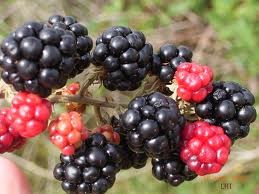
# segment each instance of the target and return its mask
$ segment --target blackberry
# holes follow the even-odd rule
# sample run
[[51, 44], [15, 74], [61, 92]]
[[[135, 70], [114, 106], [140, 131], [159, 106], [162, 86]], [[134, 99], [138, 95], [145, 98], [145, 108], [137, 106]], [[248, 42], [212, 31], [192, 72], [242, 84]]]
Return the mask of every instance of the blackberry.
[[158, 76], [161, 81], [165, 83], [168, 83], [172, 81], [176, 70], [179, 65], [180, 64], [184, 62], [191, 62], [192, 60], [192, 52], [188, 47], [184, 46], [178, 46], [178, 47], [172, 44], [163, 44], [165, 45], [161, 46], [157, 54], [154, 54], [153, 57], [152, 69], [151, 70], [154, 75]]
[[125, 134], [123, 131], [122, 127], [120, 127], [119, 120], [115, 117], [113, 117], [112, 120], [112, 124], [114, 131], [118, 133], [120, 136], [120, 143], [119, 145], [122, 157], [122, 160], [120, 168], [124, 170], [129, 169], [132, 167], [136, 169], [138, 169], [142, 168], [146, 165], [148, 157], [145, 153], [136, 153], [134, 152], [128, 147]]
[[69, 156], [61, 155], [60, 157], [61, 163], [57, 164], [53, 172], [54, 176], [57, 180], [62, 181], [61, 185], [64, 191], [68, 193], [70, 192], [87, 193], [102, 194], [106, 192], [114, 184], [116, 175], [120, 168], [120, 163], [122, 159], [120, 152], [117, 146], [113, 144], [108, 143], [103, 135], [99, 134], [92, 134], [76, 152], [74, 155]]
[[55, 15], [50, 17], [49, 22], [46, 24], [34, 21], [26, 23], [13, 32], [2, 42], [0, 54], [0, 65], [3, 70], [1, 76], [4, 81], [9, 84], [12, 84], [17, 91], [26, 91], [38, 94], [43, 97], [48, 97], [51, 93], [52, 89], [60, 88], [64, 86], [69, 78], [73, 77], [85, 69], [90, 63], [90, 55], [89, 53], [93, 44], [91, 38], [87, 36], [87, 29], [82, 25], [76, 22], [75, 18], [68, 16], [64, 16]]
[[[65, 17], [58, 15], [52, 15], [48, 21], [48, 25], [57, 30], [60, 35], [61, 35], [61, 39], [59, 45], [60, 49], [67, 57], [62, 58], [62, 62], [59, 68], [67, 74], [68, 74], [70, 78], [75, 76], [75, 75], [79, 74], [90, 65], [91, 58], [90, 51], [92, 50], [93, 44], [92, 38], [88, 36], [88, 29], [82, 24], [77, 22], [76, 18], [72, 16], [65, 16]], [[72, 63], [73, 63], [74, 68], [70, 68]], [[69, 56], [73, 56], [72, 58]]]
[[252, 93], [247, 89], [243, 87], [239, 84], [234, 82], [213, 82], [213, 91], [209, 94], [205, 100], [200, 103], [196, 105], [195, 110], [197, 115], [206, 121], [212, 124], [217, 125], [223, 128], [225, 133], [233, 140], [246, 137], [248, 135], [250, 128], [250, 123], [254, 122], [256, 118], [256, 110], [253, 106], [255, 102], [255, 99]]
[[198, 174], [196, 174], [189, 169], [187, 165], [182, 162], [180, 158], [179, 153], [175, 152], [176, 153], [172, 153], [170, 158], [168, 159], [152, 159], [152, 170], [153, 176], [157, 179], [161, 181], [164, 181], [168, 183], [173, 186], [177, 186], [184, 182], [185, 181], [190, 181], [196, 178]]
[[180, 113], [178, 106], [174, 100], [158, 92], [155, 92], [148, 95], [137, 97], [130, 102], [128, 106], [128, 110], [122, 114], [120, 119], [121, 125], [123, 129], [126, 133], [127, 143], [130, 148], [133, 151], [137, 153], [146, 153], [149, 157], [156, 158], [163, 158], [167, 157], [170, 152], [175, 150], [179, 148], [180, 134], [183, 127], [185, 123], [185, 119]]
[[112, 90], [128, 91], [137, 89], [141, 85], [141, 81], [145, 78], [149, 71], [151, 66], [152, 61], [153, 49], [151, 44], [146, 43], [146, 39], [143, 33], [138, 31], [132, 31], [130, 28], [121, 26], [114, 26], [103, 32], [103, 34], [96, 40], [96, 46], [93, 52], [93, 63], [103, 67], [105, 72], [102, 78], [103, 80], [103, 85], [109, 90], [114, 91]]

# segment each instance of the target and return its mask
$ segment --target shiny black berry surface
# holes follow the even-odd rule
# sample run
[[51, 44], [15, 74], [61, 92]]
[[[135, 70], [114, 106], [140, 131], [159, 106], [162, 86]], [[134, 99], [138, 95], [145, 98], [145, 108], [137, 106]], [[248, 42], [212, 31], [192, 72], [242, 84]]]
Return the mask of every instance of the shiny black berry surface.
[[127, 143], [130, 148], [133, 151], [137, 153], [146, 153], [149, 157], [164, 158], [170, 153], [168, 152], [175, 150], [179, 148], [180, 134], [185, 122], [184, 118], [181, 114], [175, 101], [172, 99], [158, 92], [156, 92], [151, 94], [144, 96], [137, 97], [130, 102], [126, 111], [122, 114], [120, 119], [121, 125], [126, 133]]
[[113, 26], [102, 33], [102, 35], [98, 38], [96, 42], [96, 46], [93, 52], [93, 60], [94, 64], [104, 66], [105, 73], [103, 78], [103, 85], [109, 90], [114, 91], [112, 90], [128, 91], [137, 89], [141, 85], [141, 81], [145, 78], [149, 71], [151, 66], [152, 61], [153, 49], [151, 44], [146, 43], [146, 39], [143, 33], [138, 31], [134, 31], [127, 27], [121, 26]]
[[128, 146], [126, 138], [124, 129], [120, 126], [120, 120], [115, 117], [113, 117], [111, 123], [115, 132], [117, 132], [120, 136], [120, 143], [119, 145], [122, 157], [122, 159], [120, 167], [122, 170], [126, 170], [132, 168], [138, 169], [142, 168], [146, 165], [148, 158], [148, 156], [144, 153], [136, 153], [131, 150]]
[[171, 154], [170, 158], [166, 159], [152, 159], [152, 170], [153, 176], [157, 179], [161, 181], [164, 181], [168, 183], [173, 186], [178, 186], [185, 181], [190, 181], [196, 178], [197, 176], [196, 174], [189, 169], [187, 165], [182, 162], [178, 153], [176, 152]]
[[164, 44], [164, 45], [160, 47], [158, 53], [153, 55], [153, 59], [152, 66], [151, 70], [153, 74], [158, 76], [161, 81], [165, 83], [168, 83], [172, 81], [176, 70], [179, 65], [180, 64], [184, 62], [191, 62], [193, 53], [192, 52], [187, 46], [178, 46], [178, 47], [172, 44]]
[[102, 194], [106, 192], [110, 188], [111, 188], [115, 181], [116, 175], [120, 171], [121, 163], [123, 158], [121, 154], [120, 148], [116, 145], [111, 144], [107, 142], [104, 136], [100, 134], [92, 134], [83, 144], [76, 152], [75, 154], [70, 156], [66, 156], [61, 154], [60, 159], [61, 162], [55, 166], [53, 173], [54, 176], [57, 180], [62, 181], [61, 185], [64, 191], [68, 193], [76, 192], [80, 193], [95, 194]]
[[204, 101], [196, 105], [195, 110], [198, 116], [204, 119], [210, 123], [221, 126], [224, 130], [227, 135], [233, 140], [246, 137], [248, 135], [250, 128], [250, 123], [254, 122], [256, 118], [257, 113], [254, 107], [255, 99], [252, 93], [248, 89], [244, 88], [239, 84], [234, 82], [222, 82], [214, 82], [213, 86], [213, 90]]
[[7, 84], [12, 84], [17, 91], [25, 90], [26, 91], [38, 94], [43, 97], [48, 97], [51, 93], [52, 89], [60, 88], [64, 86], [67, 80], [82, 72], [82, 71], [90, 65], [90, 55], [89, 53], [93, 45], [92, 40], [88, 35], [87, 28], [76, 21], [75, 17], [67, 16], [54, 15], [49, 18], [47, 23], [36, 22], [36, 21], [26, 23], [11, 33], [3, 41], [1, 45], [0, 58], [0, 65], [3, 69], [1, 77]]

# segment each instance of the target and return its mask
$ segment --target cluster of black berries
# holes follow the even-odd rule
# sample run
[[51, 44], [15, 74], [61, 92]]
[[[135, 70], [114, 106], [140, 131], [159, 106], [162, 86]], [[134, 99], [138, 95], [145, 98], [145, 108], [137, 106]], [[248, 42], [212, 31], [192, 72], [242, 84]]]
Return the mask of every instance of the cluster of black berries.
[[177, 186], [184, 182], [185, 181], [190, 181], [196, 178], [198, 174], [196, 174], [189, 169], [187, 165], [182, 162], [178, 153], [176, 152], [171, 154], [170, 158], [166, 159], [152, 159], [152, 170], [153, 176], [159, 180], [164, 181], [172, 185], [173, 186]]
[[151, 70], [153, 74], [158, 76], [161, 81], [165, 83], [168, 83], [172, 81], [176, 70], [180, 63], [187, 62], [191, 62], [192, 58], [192, 52], [188, 47], [184, 46], [178, 46], [178, 47], [172, 44], [166, 44], [162, 46], [161, 46], [158, 52], [158, 54], [154, 54], [153, 57], [152, 69]]
[[130, 148], [133, 151], [137, 153], [146, 153], [149, 157], [156, 158], [167, 158], [169, 154], [173, 151], [177, 150], [179, 146], [181, 130], [185, 123], [184, 117], [180, 113], [178, 106], [174, 100], [158, 92], [153, 93], [145, 96], [135, 98], [130, 102], [128, 106], [128, 110], [121, 115], [121, 125], [126, 133], [127, 143]]
[[128, 146], [125, 134], [125, 130], [120, 126], [120, 122], [116, 117], [112, 117], [111, 123], [115, 132], [117, 132], [120, 136], [120, 142], [119, 146], [121, 153], [122, 156], [121, 169], [126, 170], [131, 168], [132, 167], [136, 169], [138, 169], [142, 168], [146, 165], [148, 158], [148, 156], [144, 153], [137, 153], [132, 151]]
[[[181, 161], [179, 153], [181, 133], [183, 126], [184, 128], [185, 121], [184, 117], [180, 114], [179, 108], [174, 100], [158, 92], [156, 92], [151, 94], [133, 99], [129, 104], [127, 111], [122, 114], [115, 130], [121, 135], [124, 146], [123, 149], [130, 153], [135, 153], [134, 157], [129, 158], [133, 162], [137, 160], [141, 161], [142, 163], [135, 162], [135, 165], [139, 168], [144, 167], [148, 156], [152, 158], [152, 169], [154, 177], [159, 180], [163, 180], [173, 186], [177, 186], [186, 180], [192, 180], [198, 176], [193, 172]], [[143, 164], [141, 165], [136, 165], [137, 164]]]
[[57, 180], [62, 181], [61, 185], [64, 191], [68, 192], [76, 192], [84, 194], [103, 194], [114, 184], [117, 172], [120, 170], [120, 164], [122, 160], [121, 152], [119, 150], [117, 146], [107, 142], [104, 136], [100, 134], [93, 134], [85, 141], [83, 146], [80, 147], [75, 154], [71, 156], [67, 156], [61, 155], [61, 163], [57, 164], [53, 172], [54, 176]]
[[227, 135], [233, 140], [239, 139], [247, 136], [249, 132], [249, 127], [250, 123], [254, 122], [256, 118], [256, 111], [254, 107], [255, 99], [253, 95], [249, 90], [234, 82], [226, 82], [220, 81], [218, 82], [214, 82], [213, 86], [213, 90], [207, 97], [204, 101], [196, 105], [196, 114], [203, 119], [208, 122], [222, 127]]
[[56, 15], [50, 17], [48, 24], [45, 24], [33, 21], [23, 25], [10, 34], [3, 42], [1, 46], [0, 59], [0, 63], [3, 70], [1, 76], [4, 81], [9, 84], [12, 84], [17, 91], [26, 91], [39, 94], [40, 96], [45, 97], [49, 96], [53, 88], [62, 88], [66, 83], [68, 78], [71, 78], [88, 66], [90, 62], [90, 57], [89, 52], [92, 47], [92, 40], [87, 35], [87, 28], [76, 22], [76, 19], [70, 16], [62, 17], [64, 16]]
[[103, 66], [105, 73], [103, 78], [103, 84], [107, 89], [112, 90], [118, 90], [123, 91], [128, 90], [135, 90], [141, 85], [141, 81], [145, 78], [149, 71], [151, 67], [153, 51], [152, 44], [146, 43], [146, 39], [143, 33], [138, 31], [132, 31], [130, 28], [121, 26], [114, 26], [104, 31], [102, 35], [97, 39], [96, 43], [96, 47], [93, 52], [93, 58], [94, 64]]

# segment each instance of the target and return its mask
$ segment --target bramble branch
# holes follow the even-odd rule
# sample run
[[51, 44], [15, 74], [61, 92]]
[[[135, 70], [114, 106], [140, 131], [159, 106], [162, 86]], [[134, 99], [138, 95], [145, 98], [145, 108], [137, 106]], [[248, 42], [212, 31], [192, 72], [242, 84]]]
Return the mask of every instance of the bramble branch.
[[66, 95], [68, 96], [61, 95], [57, 95], [49, 98], [50, 102], [55, 103], [61, 103], [76, 102], [81, 104], [85, 104], [94, 105], [101, 107], [113, 108], [117, 108], [118, 106], [127, 107], [128, 102], [110, 102], [106, 100], [102, 100], [97, 98], [90, 97], [77, 95]]

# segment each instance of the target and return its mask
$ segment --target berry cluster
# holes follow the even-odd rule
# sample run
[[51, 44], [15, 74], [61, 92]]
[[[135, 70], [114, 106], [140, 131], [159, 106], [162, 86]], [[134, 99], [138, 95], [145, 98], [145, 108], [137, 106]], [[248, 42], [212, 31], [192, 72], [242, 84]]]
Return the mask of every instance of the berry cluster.
[[113, 117], [111, 121], [114, 130], [120, 137], [120, 142], [119, 147], [121, 152], [122, 158], [122, 160], [120, 168], [124, 170], [130, 169], [132, 167], [136, 169], [139, 169], [145, 166], [147, 162], [148, 158], [148, 156], [144, 153], [137, 153], [132, 151], [128, 146], [126, 138], [124, 129], [120, 126], [120, 120], [115, 117]]
[[3, 42], [1, 46], [0, 57], [0, 64], [3, 69], [1, 76], [4, 81], [9, 84], [12, 84], [17, 91], [25, 91], [38, 94], [43, 97], [46, 97], [50, 95], [53, 88], [62, 88], [66, 83], [68, 78], [72, 77], [79, 73], [89, 65], [90, 61], [90, 57], [89, 52], [92, 47], [92, 40], [87, 35], [87, 29], [82, 25], [76, 22], [75, 18], [68, 16], [64, 17], [57, 15], [50, 17], [49, 24], [45, 24], [35, 21], [26, 23], [11, 33], [9, 35]]
[[190, 181], [196, 178], [198, 176], [194, 172], [190, 170], [186, 164], [181, 161], [178, 153], [172, 153], [169, 159], [152, 159], [152, 170], [153, 176], [157, 179], [162, 181], [162, 180], [168, 183], [173, 186], [177, 186], [184, 182], [185, 181]]
[[173, 79], [175, 72], [180, 64], [184, 62], [191, 62], [192, 58], [192, 52], [188, 47], [184, 46], [178, 46], [178, 47], [172, 44], [166, 44], [162, 46], [161, 46], [158, 52], [158, 54], [154, 54], [153, 56], [153, 60], [151, 72], [155, 75], [157, 75], [162, 82], [167, 83], [171, 82]]
[[119, 166], [122, 158], [118, 149], [116, 145], [108, 143], [104, 136], [100, 134], [93, 134], [85, 141], [83, 146], [72, 156], [67, 156], [61, 155], [61, 163], [57, 164], [54, 170], [54, 176], [57, 180], [62, 181], [61, 185], [64, 191], [69, 192], [74, 192], [92, 194], [100, 194], [104, 193], [114, 184], [117, 172], [120, 170]]
[[59, 47], [61, 51], [67, 56], [63, 58], [59, 68], [63, 74], [65, 74], [70, 78], [80, 73], [89, 66], [91, 58], [90, 53], [93, 46], [93, 40], [88, 36], [88, 32], [87, 28], [83, 25], [77, 22], [76, 18], [72, 16], [66, 16], [64, 17], [60, 15], [54, 15], [49, 18], [48, 23], [48, 27], [54, 28], [61, 36]]
[[41, 133], [47, 128], [48, 122], [49, 119], [51, 115], [52, 109], [50, 102], [48, 100], [40, 98], [38, 95], [30, 93], [24, 92], [20, 92], [13, 98], [12, 102], [12, 106], [10, 109], [10, 113], [7, 115], [8, 119], [12, 122], [10, 126], [12, 128], [20, 134], [20, 136], [27, 138], [31, 138]]
[[178, 107], [176, 103], [173, 99], [169, 98], [158, 92], [156, 92], [146, 96], [137, 97], [130, 102], [128, 106], [128, 110], [121, 115], [121, 125], [127, 133], [126, 136], [128, 145], [134, 152], [141, 153], [145, 153], [151, 157], [162, 158], [166, 157], [170, 152], [175, 150], [179, 148], [180, 135], [181, 129], [184, 125], [185, 121], [184, 117], [180, 113]]
[[129, 90], [135, 90], [141, 85], [141, 81], [145, 78], [149, 71], [152, 63], [153, 48], [151, 44], [146, 43], [146, 39], [143, 33], [138, 31], [132, 31], [130, 28], [121, 26], [114, 26], [103, 32], [103, 34], [96, 40], [96, 47], [93, 52], [93, 59], [95, 64], [103, 66], [106, 73], [105, 74], [103, 79], [103, 83], [106, 88], [110, 90], [118, 90], [122, 91]]
[[223, 129], [220, 127], [208, 124], [207, 122], [201, 121], [197, 121], [193, 123], [187, 123], [182, 133], [182, 139], [181, 158], [188, 166], [190, 169], [199, 175], [204, 175], [219, 172], [225, 163], [227, 162], [229, 153], [230, 153], [231, 141], [228, 136], [225, 135]]
[[180, 97], [184, 100], [189, 102], [191, 101], [196, 102], [200, 102], [205, 99], [208, 94], [212, 91], [212, 84], [213, 74], [211, 69], [207, 66], [203, 66], [198, 64], [192, 63], [183, 63], [179, 65], [175, 74], [175, 78], [178, 85], [177, 94]]
[[12, 121], [9, 120], [7, 116], [10, 112], [10, 110], [9, 108], [5, 108], [5, 109], [0, 110], [0, 153], [11, 152], [21, 147], [26, 141], [26, 139], [20, 136], [18, 132], [16, 131], [11, 127]]
[[80, 147], [81, 143], [88, 137], [88, 133], [86, 128], [84, 127], [82, 119], [79, 113], [75, 112], [72, 112], [68, 113], [63, 113], [53, 120], [51, 122], [49, 125], [49, 134], [51, 142], [59, 148], [64, 155], [73, 155], [77, 147]]
[[[117, 173], [122, 169], [126, 170], [132, 167], [138, 169], [145, 166], [149, 156], [152, 160], [152, 171], [155, 178], [175, 186], [203, 175], [219, 172], [227, 161], [230, 153], [230, 148], [234, 141], [248, 135], [250, 124], [256, 120], [255, 98], [249, 90], [234, 82], [213, 82], [213, 74], [210, 67], [191, 62], [193, 53], [188, 47], [169, 44], [162, 45], [158, 53], [153, 55], [153, 46], [147, 42], [143, 33], [123, 26], [114, 26], [106, 30], [96, 41], [96, 46], [92, 54], [90, 54], [93, 44], [86, 27], [76, 21], [75, 17], [54, 15], [49, 18], [48, 23], [30, 22], [23, 25], [10, 34], [2, 43], [0, 54], [0, 66], [3, 70], [0, 77], [7, 83], [13, 85], [18, 92], [13, 99], [11, 107], [0, 110], [0, 153], [9, 152], [21, 147], [25, 142], [27, 138], [31, 138], [41, 133], [48, 127], [50, 140], [61, 150], [60, 162], [54, 169], [54, 177], [59, 180], [64, 191], [68, 193], [97, 194], [103, 194], [114, 184]], [[80, 104], [82, 96], [78, 95], [80, 88], [79, 83], [73, 83], [55, 94], [64, 95], [68, 98], [73, 99], [80, 98], [78, 103], [72, 102], [66, 103], [67, 112], [61, 114], [47, 125], [53, 109], [50, 102], [42, 97], [50, 96], [52, 89], [64, 87], [69, 79], [80, 73], [89, 66], [90, 61], [100, 67], [90, 66], [100, 75], [92, 77], [100, 78], [104, 86], [109, 90], [131, 91], [137, 89], [148, 73], [158, 77], [160, 81], [153, 83], [165, 88], [166, 84], [171, 84], [167, 91], [163, 90], [168, 96], [156, 91], [146, 95], [137, 97], [130, 101], [125, 112], [120, 115], [119, 120], [112, 116], [111, 125], [107, 124], [98, 127], [90, 133], [84, 125], [81, 115], [85, 110], [86, 104]], [[70, 96], [77, 94], [75, 98]], [[194, 116], [194, 120], [189, 117]]]
[[253, 105], [255, 103], [255, 99], [252, 93], [248, 90], [237, 83], [231, 82], [214, 82], [213, 86], [213, 90], [204, 101], [196, 105], [196, 112], [198, 116], [204, 119], [210, 123], [217, 125], [223, 128], [226, 134], [233, 140], [240, 138], [246, 137], [249, 132], [249, 127], [250, 123], [254, 122], [256, 118], [256, 111]]

